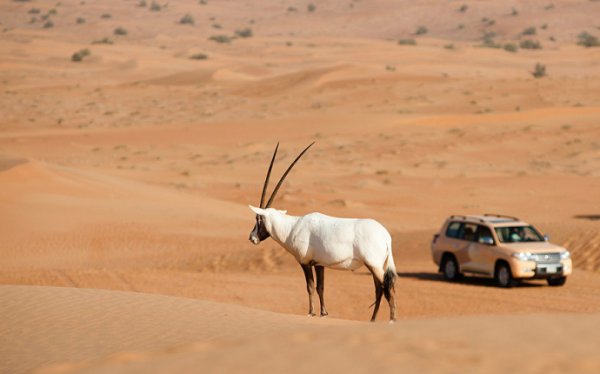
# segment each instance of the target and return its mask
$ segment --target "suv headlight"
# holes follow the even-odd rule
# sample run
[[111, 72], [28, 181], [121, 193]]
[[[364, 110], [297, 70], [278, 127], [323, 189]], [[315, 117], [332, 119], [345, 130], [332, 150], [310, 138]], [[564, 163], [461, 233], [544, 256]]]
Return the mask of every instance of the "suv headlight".
[[571, 258], [570, 252], [568, 251], [563, 251], [565, 252], [561, 252], [560, 255], [561, 260], [567, 260]]
[[516, 252], [511, 255], [521, 261], [528, 261], [532, 259], [532, 254], [528, 252]]

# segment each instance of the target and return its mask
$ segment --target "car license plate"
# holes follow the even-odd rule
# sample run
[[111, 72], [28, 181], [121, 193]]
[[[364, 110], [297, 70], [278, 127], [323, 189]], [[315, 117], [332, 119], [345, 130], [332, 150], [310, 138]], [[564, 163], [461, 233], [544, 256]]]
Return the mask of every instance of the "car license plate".
[[545, 273], [556, 273], [558, 269], [558, 265], [547, 265], [543, 267], [545, 269]]

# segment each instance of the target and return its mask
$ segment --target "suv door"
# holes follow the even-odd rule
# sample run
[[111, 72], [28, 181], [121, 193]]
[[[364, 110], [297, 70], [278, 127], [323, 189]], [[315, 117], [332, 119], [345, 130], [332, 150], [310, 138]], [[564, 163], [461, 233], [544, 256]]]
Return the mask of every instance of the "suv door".
[[473, 256], [476, 252], [474, 246], [476, 245], [475, 236], [477, 229], [477, 224], [466, 222], [464, 222], [461, 227], [458, 233], [458, 237], [454, 245], [455, 255], [459, 263], [461, 270], [478, 272], [478, 267], [474, 257]]
[[472, 260], [472, 270], [480, 273], [493, 274], [494, 268], [493, 248], [495, 243], [491, 230], [487, 226], [481, 225], [477, 225], [472, 245], [469, 248], [469, 255]]

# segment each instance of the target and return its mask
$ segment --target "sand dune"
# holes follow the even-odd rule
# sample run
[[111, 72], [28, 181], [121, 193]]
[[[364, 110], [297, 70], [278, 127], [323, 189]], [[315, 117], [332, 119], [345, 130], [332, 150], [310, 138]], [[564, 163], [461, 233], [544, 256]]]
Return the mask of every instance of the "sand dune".
[[0, 347], [4, 370], [15, 373], [33, 370], [46, 373], [83, 372], [143, 372], [194, 371], [201, 367], [203, 371], [216, 372], [239, 370], [247, 372], [281, 371], [302, 372], [312, 368], [343, 370], [349, 372], [379, 371], [392, 372], [399, 370], [452, 372], [466, 365], [476, 371], [499, 373], [511, 370], [534, 372], [570, 372], [595, 373], [600, 367], [595, 348], [600, 338], [590, 327], [598, 323], [600, 317], [596, 314], [577, 316], [550, 314], [497, 317], [493, 316], [402, 321], [394, 325], [365, 323], [297, 316], [289, 316], [205, 301], [125, 292], [44, 287], [2, 286], [0, 290], [2, 331]]

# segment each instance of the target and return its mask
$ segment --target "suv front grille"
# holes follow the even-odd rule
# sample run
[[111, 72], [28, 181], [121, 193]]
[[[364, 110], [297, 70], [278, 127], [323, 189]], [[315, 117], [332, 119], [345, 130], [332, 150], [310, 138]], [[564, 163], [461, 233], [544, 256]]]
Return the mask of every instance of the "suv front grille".
[[538, 263], [546, 264], [555, 263], [560, 263], [560, 259], [561, 259], [560, 253], [534, 253], [536, 254], [532, 254], [532, 260], [533, 260]]

